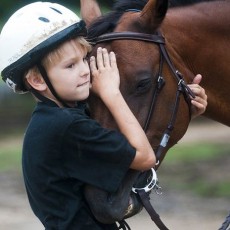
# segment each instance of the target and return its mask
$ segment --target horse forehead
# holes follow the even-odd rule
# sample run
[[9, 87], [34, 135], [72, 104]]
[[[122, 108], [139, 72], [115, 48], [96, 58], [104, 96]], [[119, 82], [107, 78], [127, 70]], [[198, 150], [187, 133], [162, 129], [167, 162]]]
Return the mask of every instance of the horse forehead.
[[153, 43], [140, 41], [132, 40], [122, 40], [118, 41], [114, 41], [111, 46], [111, 48], [115, 53], [117, 57], [117, 61], [119, 65], [123, 65], [128, 69], [143, 69], [150, 68], [158, 64], [159, 64], [159, 60], [160, 54], [159, 47]]
[[119, 20], [115, 29], [114, 32], [118, 32], [129, 31], [137, 32], [136, 28], [134, 27], [136, 27], [136, 23], [140, 14], [139, 12], [125, 12], [121, 17]]

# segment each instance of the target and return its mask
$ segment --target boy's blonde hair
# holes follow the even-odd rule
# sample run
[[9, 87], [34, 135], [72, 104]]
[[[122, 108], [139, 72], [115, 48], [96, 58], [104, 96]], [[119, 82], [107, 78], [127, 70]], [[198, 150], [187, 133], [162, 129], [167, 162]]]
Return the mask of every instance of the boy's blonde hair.
[[[44, 57], [42, 61], [42, 65], [46, 68], [50, 66], [49, 65], [54, 63], [55, 61], [60, 59], [62, 57], [63, 53], [62, 46], [59, 46], [59, 47], [49, 53]], [[80, 44], [83, 49], [86, 52], [84, 53], [89, 53], [91, 50], [92, 49], [90, 43], [83, 37], [78, 37], [70, 40], [75, 42], [73, 43]]]
[[[55, 49], [50, 52], [43, 58], [41, 62], [44, 67], [47, 68], [51, 65], [57, 61], [62, 57], [63, 53], [62, 44]], [[92, 47], [90, 43], [83, 37], [77, 37], [73, 39], [70, 40], [77, 44], [80, 44], [83, 49], [85, 53], [89, 53], [92, 49]], [[32, 74], [33, 75], [41, 74], [40, 73], [37, 66], [34, 66], [31, 68], [25, 73], [24, 78], [24, 83], [26, 87], [29, 90], [31, 88], [26, 79]]]

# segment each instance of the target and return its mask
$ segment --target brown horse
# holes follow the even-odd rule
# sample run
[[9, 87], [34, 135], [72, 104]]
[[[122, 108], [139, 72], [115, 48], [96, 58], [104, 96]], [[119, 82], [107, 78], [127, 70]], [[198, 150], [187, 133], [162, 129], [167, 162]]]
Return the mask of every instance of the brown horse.
[[[167, 150], [179, 141], [185, 133], [190, 121], [190, 111], [189, 101], [187, 97], [190, 93], [185, 84], [190, 83], [198, 72], [203, 76], [202, 85], [205, 89], [208, 96], [208, 106], [204, 116], [230, 126], [230, 25], [230, 0], [220, 1], [204, 2], [182, 7], [168, 8], [168, 0], [133, 1], [125, 0], [120, 2], [111, 12], [95, 20], [89, 28], [89, 38], [95, 45], [92, 53], [95, 54], [95, 49], [99, 46], [105, 47], [109, 50], [113, 50], [116, 54], [121, 78], [121, 91], [128, 104], [144, 128], [153, 148], [157, 153], [160, 148], [158, 159], [162, 162]], [[108, 111], [97, 97], [93, 96], [89, 101], [92, 115], [104, 125], [115, 129], [115, 123]]]
[[[136, 12], [132, 9], [133, 5], [139, 3], [138, 7], [140, 8], [144, 1], [121, 1], [117, 8], [124, 11], [114, 11], [98, 19], [89, 29], [89, 34], [90, 38], [95, 38], [101, 35], [112, 31], [117, 33], [127, 31], [154, 35], [158, 30], [165, 39], [165, 47], [176, 69], [180, 71], [184, 77], [185, 82], [190, 83], [194, 77], [196, 73], [201, 73], [203, 77], [202, 84], [206, 91], [208, 96], [208, 106], [204, 116], [220, 122], [226, 125], [230, 126], [230, 67], [229, 63], [230, 59], [230, 42], [229, 38], [230, 32], [230, 17], [229, 13], [230, 5], [230, 1], [221, 1], [205, 2], [184, 7], [180, 7], [168, 8], [168, 1], [164, 0], [150, 0], [144, 7], [142, 11]], [[152, 41], [135, 40], [131, 38], [121, 39], [113, 39], [106, 41], [100, 41], [98, 45], [114, 51], [116, 53], [118, 65], [121, 77], [121, 90], [127, 102], [143, 127], [148, 116], [149, 108], [151, 104], [153, 92], [157, 86], [156, 81], [160, 63], [160, 54], [159, 43]], [[178, 82], [175, 79], [167, 63], [164, 61], [162, 68], [162, 73], [165, 83], [157, 98], [147, 131], [148, 136], [154, 149], [156, 149], [169, 122], [171, 116], [176, 94]], [[173, 132], [168, 145], [164, 152], [182, 138], [187, 129], [190, 119], [188, 106], [186, 100], [180, 100], [180, 101]], [[106, 112], [105, 108], [94, 96], [90, 102], [93, 116], [106, 126], [114, 127], [114, 123], [110, 115]]]

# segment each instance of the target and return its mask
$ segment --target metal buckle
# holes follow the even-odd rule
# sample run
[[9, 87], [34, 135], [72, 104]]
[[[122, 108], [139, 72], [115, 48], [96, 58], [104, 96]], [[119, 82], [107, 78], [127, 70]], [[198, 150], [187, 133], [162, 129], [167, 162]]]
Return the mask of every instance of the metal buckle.
[[151, 180], [145, 187], [139, 188], [132, 187], [132, 191], [135, 193], [137, 193], [137, 190], [144, 190], [146, 193], [152, 190], [152, 189], [156, 189], [155, 190], [157, 194], [161, 194], [162, 193], [158, 191], [162, 189], [161, 188], [158, 184], [158, 180], [157, 175], [154, 169], [152, 168], [151, 167], [152, 176]]

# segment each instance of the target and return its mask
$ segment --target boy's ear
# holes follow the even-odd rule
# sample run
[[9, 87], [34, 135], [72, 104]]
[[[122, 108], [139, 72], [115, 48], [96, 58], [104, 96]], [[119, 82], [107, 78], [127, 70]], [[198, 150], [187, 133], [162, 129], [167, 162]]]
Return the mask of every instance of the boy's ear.
[[38, 91], [45, 91], [47, 88], [47, 86], [43, 78], [40, 73], [35, 73], [34, 71], [30, 71], [27, 75], [25, 81], [26, 79], [26, 83], [27, 83], [29, 88], [31, 87]]

